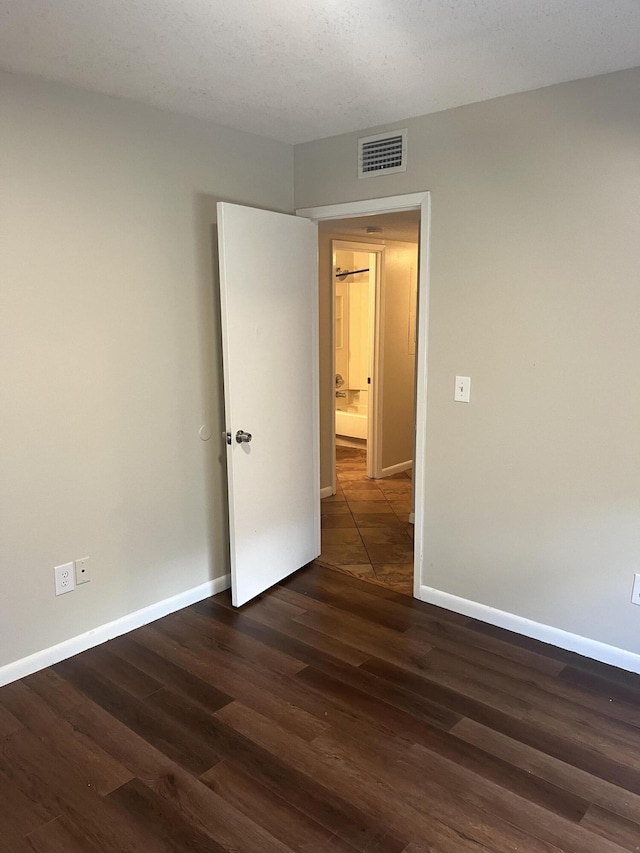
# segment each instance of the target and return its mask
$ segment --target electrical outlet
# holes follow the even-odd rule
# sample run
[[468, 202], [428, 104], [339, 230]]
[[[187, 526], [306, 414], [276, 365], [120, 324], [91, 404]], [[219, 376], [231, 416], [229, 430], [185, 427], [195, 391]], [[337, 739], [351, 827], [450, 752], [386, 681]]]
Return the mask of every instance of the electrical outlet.
[[66, 564], [54, 567], [55, 587], [55, 592], [56, 596], [68, 593], [75, 589], [74, 570], [74, 564], [71, 562]]
[[634, 574], [634, 578], [632, 590], [631, 601], [633, 604], [640, 605], [640, 573]]
[[75, 582], [77, 586], [88, 582], [91, 580], [90, 573], [90, 560], [89, 556], [84, 558], [81, 558], [75, 561]]

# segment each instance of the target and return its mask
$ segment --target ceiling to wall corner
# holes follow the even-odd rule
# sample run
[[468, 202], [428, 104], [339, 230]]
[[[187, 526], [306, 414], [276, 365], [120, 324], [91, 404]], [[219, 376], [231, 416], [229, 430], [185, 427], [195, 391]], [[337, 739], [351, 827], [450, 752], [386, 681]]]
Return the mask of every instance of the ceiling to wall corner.
[[46, 0], [0, 0], [0, 67], [214, 121], [227, 126], [294, 143], [313, 140], [509, 94], [640, 65], [640, 0], [347, 0], [233, 0]]

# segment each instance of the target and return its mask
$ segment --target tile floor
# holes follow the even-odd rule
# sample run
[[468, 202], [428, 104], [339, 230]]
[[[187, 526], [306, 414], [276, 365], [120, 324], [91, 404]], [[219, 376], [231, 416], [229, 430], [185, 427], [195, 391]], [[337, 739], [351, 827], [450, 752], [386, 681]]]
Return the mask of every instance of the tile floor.
[[380, 480], [371, 480], [366, 478], [366, 450], [337, 446], [337, 494], [322, 500], [322, 551], [319, 562], [368, 581], [388, 586], [400, 592], [411, 594], [413, 586], [413, 526], [407, 522], [411, 508], [411, 471], [399, 474]]

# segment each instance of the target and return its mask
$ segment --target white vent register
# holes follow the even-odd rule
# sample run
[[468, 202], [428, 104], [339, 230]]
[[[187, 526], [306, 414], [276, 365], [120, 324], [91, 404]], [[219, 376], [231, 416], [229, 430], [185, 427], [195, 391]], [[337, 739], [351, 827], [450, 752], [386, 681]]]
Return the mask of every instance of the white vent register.
[[358, 139], [358, 177], [362, 178], [384, 174], [406, 171], [407, 161], [407, 128]]

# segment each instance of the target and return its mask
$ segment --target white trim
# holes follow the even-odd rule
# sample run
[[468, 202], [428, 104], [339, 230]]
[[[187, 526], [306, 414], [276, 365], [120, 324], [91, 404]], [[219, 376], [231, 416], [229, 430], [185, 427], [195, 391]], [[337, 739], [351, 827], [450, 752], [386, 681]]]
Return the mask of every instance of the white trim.
[[426, 586], [421, 586], [419, 598], [426, 602], [555, 646], [634, 673], [640, 673], [640, 655], [602, 642], [578, 635], [501, 610]]
[[421, 217], [417, 298], [418, 302], [417, 309], [415, 404], [415, 438], [413, 484], [414, 536], [414, 596], [419, 598], [424, 562], [424, 532], [426, 477], [427, 406], [428, 347], [430, 292], [430, 244], [431, 222], [431, 200], [430, 193], [424, 193], [421, 205]]
[[390, 466], [381, 469], [381, 476], [382, 478], [390, 476], [397, 473], [401, 473], [408, 470], [412, 468], [413, 464], [412, 459], [407, 461]]
[[333, 496], [337, 492], [332, 486], [328, 486], [320, 489], [320, 499], [322, 499]]
[[328, 205], [300, 209], [296, 209], [296, 215], [316, 220], [338, 219], [351, 218], [366, 215], [373, 215], [420, 208], [429, 196], [428, 192], [414, 193]]
[[10, 683], [103, 643], [113, 638], [129, 632], [183, 608], [228, 589], [230, 585], [230, 573], [212, 580], [173, 596], [150, 605], [45, 649], [0, 667], [0, 686]]

